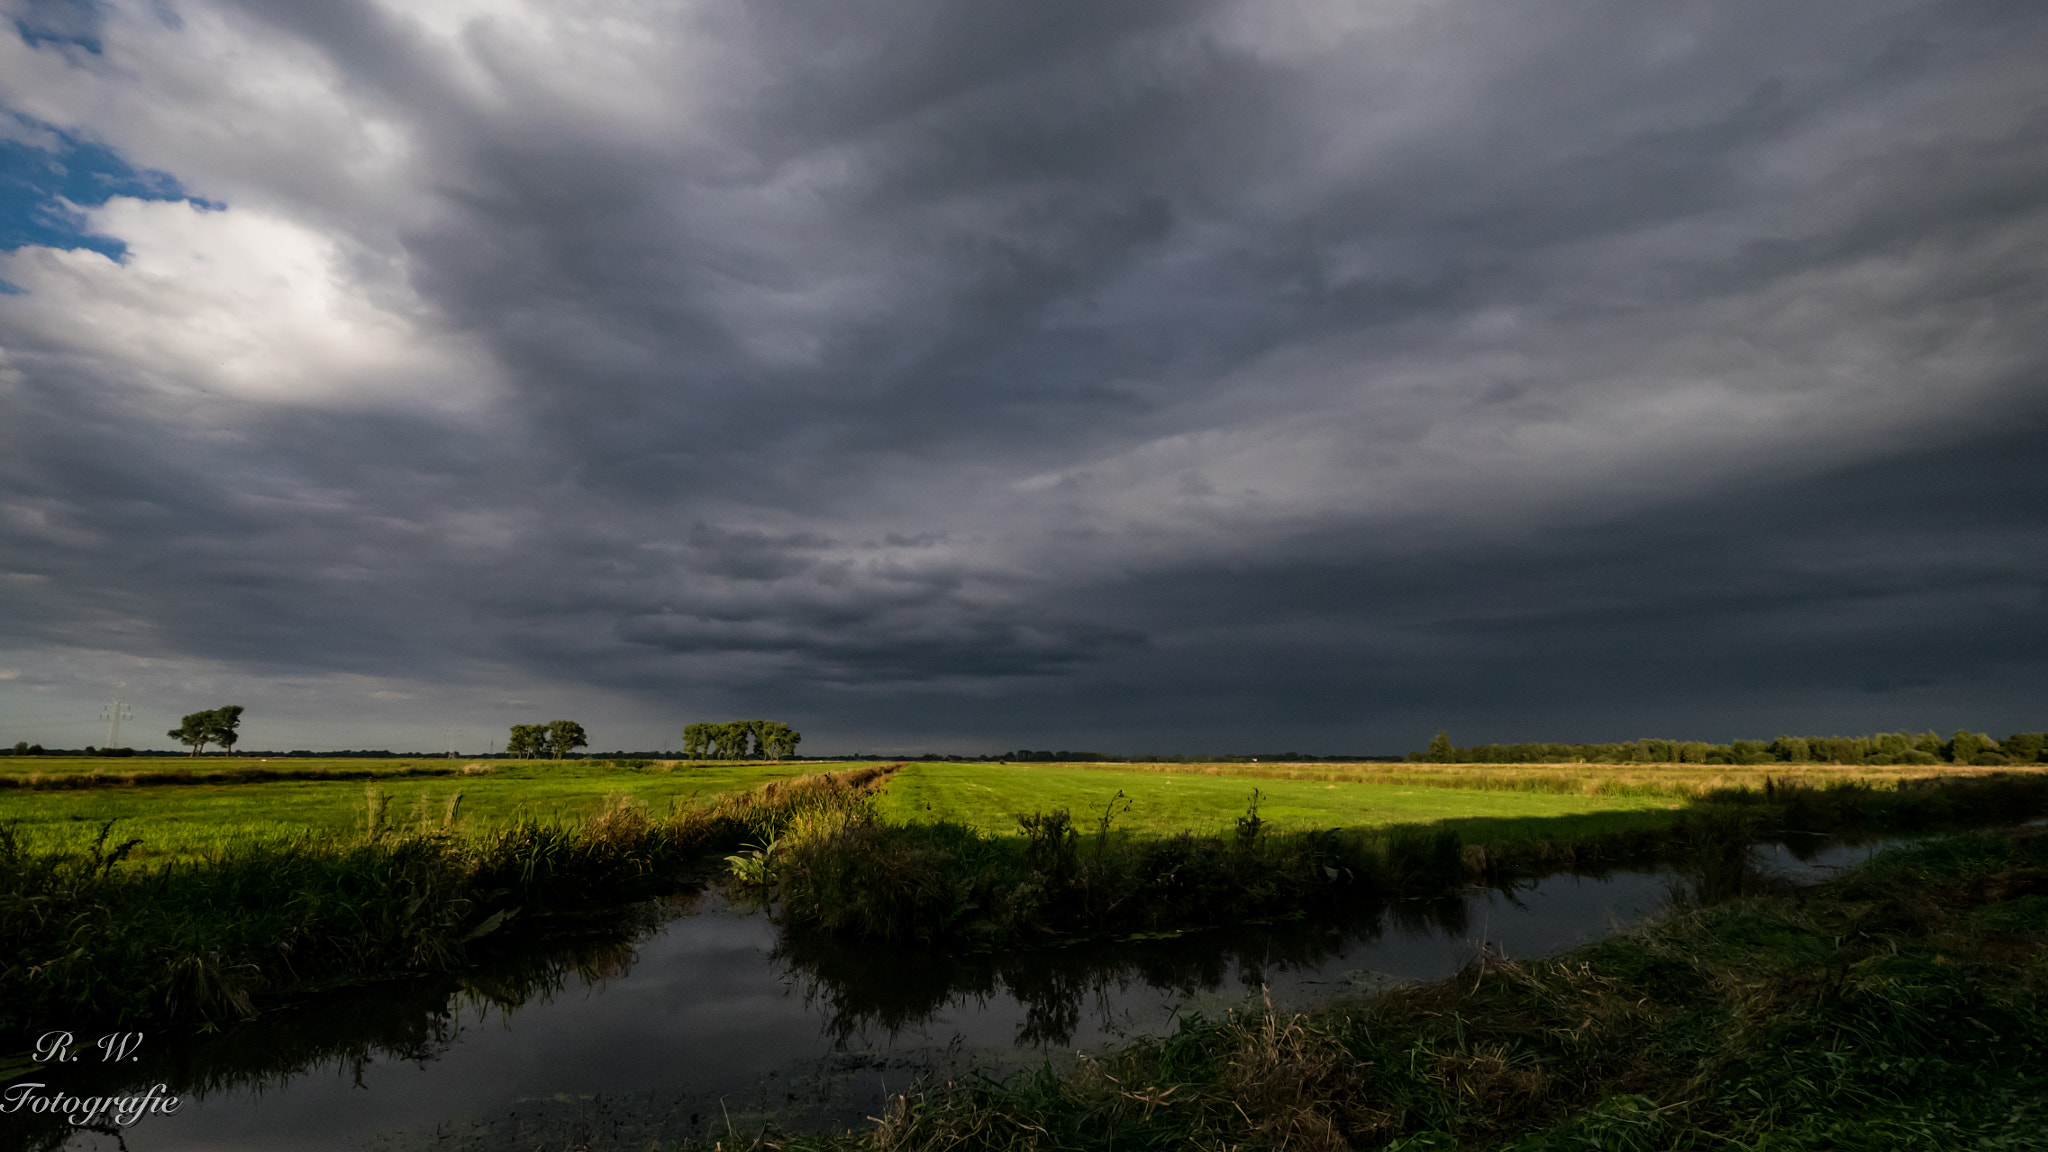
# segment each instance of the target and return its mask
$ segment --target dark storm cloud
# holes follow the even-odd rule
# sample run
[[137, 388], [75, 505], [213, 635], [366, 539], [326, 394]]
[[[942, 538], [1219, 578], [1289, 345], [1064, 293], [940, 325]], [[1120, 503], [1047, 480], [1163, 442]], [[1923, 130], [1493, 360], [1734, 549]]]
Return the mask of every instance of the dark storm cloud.
[[[129, 275], [15, 253], [29, 296], [0, 300], [7, 661], [94, 650], [271, 674], [473, 686], [477, 699], [602, 696], [644, 744], [684, 710], [785, 714], [838, 741], [1398, 750], [1451, 723], [1462, 739], [1754, 734], [1755, 726], [2020, 725], [2044, 682], [2039, 444], [2048, 322], [2048, 17], [2029, 4], [1601, 5], [864, 4], [624, 9], [590, 22], [540, 6], [465, 17], [451, 5], [250, 3], [107, 11], [102, 64], [22, 31], [48, 91], [90, 75], [102, 99], [26, 108], [28, 89], [0, 89], [11, 110], [118, 149], [228, 207], [206, 219], [132, 213]], [[228, 304], [199, 318], [170, 253], [269, 219], [330, 240], [337, 297], [249, 323], [273, 364], [309, 364], [304, 382], [268, 385]], [[136, 63], [219, 49], [265, 65], [265, 105]], [[251, 233], [252, 277], [299, 232]]]
[[[964, 705], [991, 726], [1029, 716], [1013, 733], [1060, 732], [1062, 745], [1157, 751], [1123, 723], [1135, 711], [1181, 738], [1155, 743], [1216, 749], [1401, 750], [1445, 726], [1462, 740], [1615, 740], [1656, 733], [1717, 740], [1808, 730], [2023, 725], [2035, 703], [2048, 617], [2035, 596], [2036, 575], [2048, 561], [2048, 478], [2038, 466], [2044, 427], [1913, 453], [1792, 483], [1764, 483], [1503, 546], [1490, 541], [1394, 556], [1367, 552], [1178, 572], [1106, 589], [1097, 611], [1135, 623], [1160, 638], [1107, 693], [1101, 681], [1027, 686], [991, 706]], [[1406, 733], [1396, 744], [1356, 738], [1379, 724]], [[890, 714], [915, 724], [916, 703]]]

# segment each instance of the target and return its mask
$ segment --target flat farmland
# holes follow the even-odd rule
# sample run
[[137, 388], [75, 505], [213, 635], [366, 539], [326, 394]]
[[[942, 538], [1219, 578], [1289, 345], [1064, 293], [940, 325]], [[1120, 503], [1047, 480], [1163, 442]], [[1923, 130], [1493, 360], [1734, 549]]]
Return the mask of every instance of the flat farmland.
[[[1016, 815], [1066, 808], [1082, 830], [1092, 828], [1119, 791], [1115, 829], [1135, 835], [1227, 834], [1260, 791], [1259, 816], [1278, 831], [1444, 822], [1472, 842], [1590, 834], [1661, 822], [1687, 802], [1721, 788], [1762, 789], [1765, 779], [1816, 786], [1845, 781], [1892, 788], [1905, 778], [1978, 775], [1999, 770], [1964, 766], [1458, 765], [1396, 763], [1051, 764], [913, 761], [894, 776], [876, 802], [884, 819], [905, 823], [956, 822], [994, 835], [1016, 835]], [[625, 800], [653, 813], [782, 779], [849, 767], [840, 762], [748, 762], [464, 761], [438, 758], [209, 758], [0, 758], [0, 825], [11, 825], [43, 846], [81, 848], [111, 819], [115, 841], [140, 837], [135, 860], [193, 858], [240, 843], [359, 837], [364, 832], [373, 793], [382, 803], [386, 828], [441, 826], [458, 794], [456, 828], [472, 831], [522, 818], [573, 822]]]
[[1766, 780], [1815, 788], [1844, 783], [1895, 789], [1902, 780], [1971, 777], [2005, 773], [2048, 772], [2044, 766], [1904, 765], [1873, 765], [1781, 762], [1757, 765], [1727, 765], [1684, 763], [1534, 763], [1308, 762], [1150, 763], [1074, 763], [1041, 766], [1108, 772], [1209, 776], [1249, 780], [1284, 780], [1384, 784], [1487, 791], [1537, 792], [1694, 798], [1722, 789], [1763, 790]]
[[[372, 779], [274, 779], [224, 783], [132, 784], [108, 775], [109, 759], [83, 761], [101, 770], [103, 782], [91, 787], [0, 789], [0, 825], [12, 825], [43, 847], [88, 845], [104, 822], [114, 820], [113, 840], [141, 837], [135, 859], [195, 857], [240, 843], [352, 837], [364, 833], [372, 790], [383, 800], [385, 820], [392, 826], [440, 825], [457, 794], [459, 827], [500, 824], [519, 818], [559, 821], [582, 819], [625, 797], [659, 815], [671, 805], [743, 790], [768, 782], [843, 767], [820, 763], [680, 762], [639, 767], [614, 766], [598, 761], [488, 761], [463, 774], [463, 763], [440, 760], [273, 760], [266, 763], [225, 758], [140, 761], [119, 773], [229, 772], [241, 768], [375, 772]], [[75, 765], [60, 761], [41, 770], [87, 775]], [[406, 775], [422, 767], [450, 769], [447, 775]]]
[[27, 756], [0, 756], [0, 786], [31, 781], [76, 781], [93, 779], [118, 784], [135, 777], [232, 774], [263, 770], [286, 775], [316, 775], [324, 773], [379, 776], [418, 774], [458, 774], [467, 762], [509, 767], [522, 762], [506, 760], [479, 761], [439, 757], [286, 757], [270, 758], [212, 753], [199, 757], [182, 755], [119, 757]]
[[1260, 793], [1258, 815], [1280, 831], [1455, 821], [1469, 839], [1513, 838], [1519, 826], [1541, 835], [1580, 834], [1660, 821], [1683, 803], [1667, 795], [1492, 790], [1342, 779], [1301, 779], [1208, 770], [1211, 766], [1153, 766], [1152, 770], [1122, 770], [1125, 766], [911, 762], [893, 778], [880, 800], [881, 815], [894, 822], [954, 822], [995, 834], [1017, 834], [1017, 815], [1066, 808], [1085, 833], [1114, 802], [1116, 830], [1143, 835], [1228, 833], [1247, 811], [1254, 788]]

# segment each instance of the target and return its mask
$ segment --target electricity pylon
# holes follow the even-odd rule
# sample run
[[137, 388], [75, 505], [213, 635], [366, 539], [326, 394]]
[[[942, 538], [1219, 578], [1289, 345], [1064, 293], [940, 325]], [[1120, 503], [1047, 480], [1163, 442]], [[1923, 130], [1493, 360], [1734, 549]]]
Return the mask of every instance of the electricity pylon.
[[100, 719], [109, 724], [106, 748], [120, 748], [120, 725], [125, 720], [132, 720], [133, 716], [126, 703], [118, 698], [103, 707]]

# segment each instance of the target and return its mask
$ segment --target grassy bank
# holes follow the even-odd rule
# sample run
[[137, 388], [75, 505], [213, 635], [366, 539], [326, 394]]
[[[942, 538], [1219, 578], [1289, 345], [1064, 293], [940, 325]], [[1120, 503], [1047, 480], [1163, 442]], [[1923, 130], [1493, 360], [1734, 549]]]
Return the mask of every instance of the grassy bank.
[[1077, 814], [1061, 809], [1013, 818], [1014, 836], [948, 822], [891, 823], [871, 803], [817, 811], [794, 823], [771, 845], [736, 862], [735, 876], [776, 897], [787, 922], [825, 931], [890, 939], [956, 940], [987, 947], [1079, 937], [1173, 933], [1258, 920], [1311, 915], [1329, 907], [1397, 897], [1440, 894], [1472, 882], [1498, 883], [1560, 869], [1597, 869], [1726, 855], [1760, 839], [1842, 832], [1881, 833], [2017, 821], [2048, 811], [2048, 776], [2033, 774], [1928, 780], [1892, 789], [1850, 785], [1724, 793], [1648, 818], [1589, 828], [1586, 816], [1501, 818], [1303, 832], [1274, 828], [1261, 806], [1249, 806], [1220, 835], [1145, 835], [1118, 826], [1125, 809], [1114, 797], [1097, 812]]
[[0, 824], [0, 1035], [16, 1035], [60, 1020], [63, 1027], [232, 1019], [307, 991], [399, 973], [452, 970], [488, 950], [547, 931], [552, 921], [671, 889], [705, 854], [769, 835], [811, 809], [848, 807], [886, 778], [889, 768], [864, 768], [779, 782], [657, 816], [624, 795], [590, 818], [543, 821], [527, 818], [457, 830], [452, 807], [384, 808], [360, 836], [241, 842], [204, 856], [137, 866], [125, 860], [132, 849], [104, 825], [84, 847], [42, 842], [34, 831]]
[[1111, 1148], [1509, 1150], [1516, 1152], [1743, 1149], [1759, 1151], [2048, 1148], [2048, 836], [1977, 833], [1884, 854], [1845, 878], [1814, 891], [1738, 895], [1550, 960], [1528, 962], [1482, 953], [1459, 977], [1305, 1015], [1280, 1015], [1259, 1004], [1217, 1020], [1185, 1019], [1178, 1033], [1087, 1061], [1073, 1074], [932, 1087], [925, 1095], [892, 1098], [878, 1126], [866, 1132], [763, 1140], [765, 1147], [823, 1150], [1107, 1149]]

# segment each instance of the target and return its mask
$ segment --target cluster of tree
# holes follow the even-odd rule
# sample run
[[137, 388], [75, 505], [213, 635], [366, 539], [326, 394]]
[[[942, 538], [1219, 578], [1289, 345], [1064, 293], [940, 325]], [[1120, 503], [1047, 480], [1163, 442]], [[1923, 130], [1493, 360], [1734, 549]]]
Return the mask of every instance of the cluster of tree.
[[230, 705], [197, 712], [183, 716], [180, 727], [167, 732], [168, 736], [189, 748], [195, 757], [209, 743], [218, 745], [225, 751], [231, 751], [238, 738], [237, 730], [244, 708], [237, 705]]
[[511, 726], [506, 748], [506, 754], [519, 759], [562, 759], [576, 749], [589, 746], [587, 736], [579, 723], [567, 720], [557, 720], [542, 724], [519, 724]]
[[692, 723], [683, 729], [683, 754], [690, 759], [783, 759], [793, 757], [802, 735], [786, 724], [777, 721], [740, 720], [722, 723]]
[[2048, 733], [2017, 733], [1998, 741], [1985, 734], [1959, 730], [1946, 740], [1934, 732], [1912, 733], [1902, 732], [1850, 737], [1782, 736], [1770, 741], [1737, 740], [1727, 744], [1652, 739], [1600, 744], [1519, 743], [1456, 747], [1446, 733], [1438, 732], [1426, 751], [1408, 754], [1408, 761], [1447, 763], [1674, 763], [1744, 765], [1783, 763], [1824, 763], [1848, 765], [1967, 764], [1987, 766], [2040, 763], [2048, 759]]

